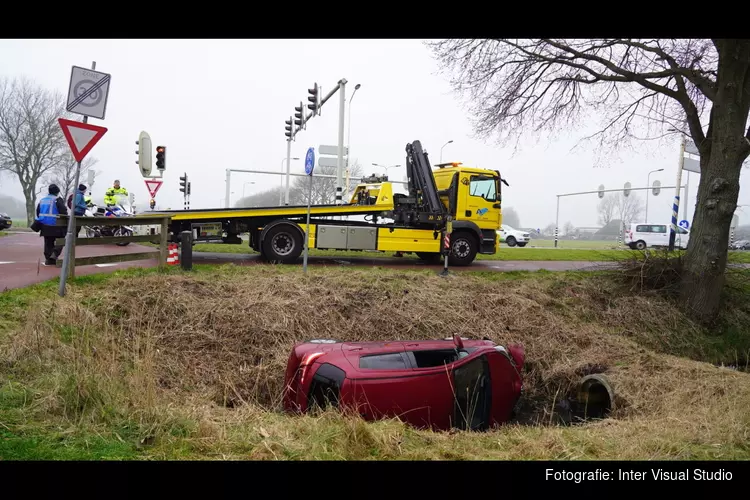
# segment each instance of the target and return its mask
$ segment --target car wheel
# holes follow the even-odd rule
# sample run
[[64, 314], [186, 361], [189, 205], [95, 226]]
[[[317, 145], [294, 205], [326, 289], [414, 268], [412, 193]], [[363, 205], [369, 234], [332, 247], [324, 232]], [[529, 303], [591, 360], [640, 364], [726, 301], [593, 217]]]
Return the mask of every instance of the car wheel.
[[286, 223], [271, 228], [262, 243], [263, 249], [262, 253], [267, 260], [272, 261], [279, 261], [283, 263], [290, 263], [297, 259], [302, 252], [303, 248], [303, 237], [294, 225]]
[[645, 249], [647, 245], [646, 244], [643, 240], [640, 240], [634, 244], [637, 250], [643, 250]]
[[513, 247], [516, 246], [517, 242], [515, 238], [516, 237], [511, 236], [506, 239], [506, 243], [509, 247]]
[[467, 266], [471, 264], [475, 258], [478, 250], [477, 238], [472, 234], [466, 231], [451, 234], [451, 250], [449, 262], [449, 265], [463, 266]]

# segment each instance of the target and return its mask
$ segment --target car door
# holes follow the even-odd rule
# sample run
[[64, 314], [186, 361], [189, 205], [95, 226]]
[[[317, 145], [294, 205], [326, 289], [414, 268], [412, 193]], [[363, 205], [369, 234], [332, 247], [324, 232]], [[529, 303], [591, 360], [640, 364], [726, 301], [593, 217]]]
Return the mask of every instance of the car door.
[[351, 384], [352, 397], [360, 415], [368, 421], [383, 418], [398, 418], [416, 427], [439, 429], [446, 429], [450, 428], [451, 382], [444, 366], [415, 372], [405, 352], [392, 352], [362, 354], [357, 364], [357, 376], [352, 379]]
[[464, 219], [475, 222], [480, 228], [496, 230], [500, 226], [501, 218], [497, 196], [497, 179], [492, 176], [473, 174], [466, 174], [462, 179], [462, 184], [464, 195], [465, 204]]
[[492, 390], [493, 382], [490, 370], [490, 363], [487, 353], [477, 356], [471, 356], [455, 362], [452, 371], [452, 377], [454, 393], [453, 418], [453, 425], [459, 429], [468, 430], [486, 430], [491, 424], [493, 395]]

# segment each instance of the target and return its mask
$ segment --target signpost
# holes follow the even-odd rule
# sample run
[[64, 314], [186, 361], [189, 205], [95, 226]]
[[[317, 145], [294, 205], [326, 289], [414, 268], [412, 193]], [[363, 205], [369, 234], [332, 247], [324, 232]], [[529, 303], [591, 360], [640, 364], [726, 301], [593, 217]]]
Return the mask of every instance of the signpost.
[[309, 248], [310, 220], [311, 203], [313, 180], [313, 175], [315, 160], [315, 153], [314, 148], [310, 147], [307, 151], [305, 159], [305, 172], [309, 179], [309, 184], [307, 206], [307, 221], [306, 219], [307, 226], [305, 234], [303, 265], [303, 272], [307, 273], [307, 265]]
[[[109, 74], [94, 71], [97, 63], [93, 60], [91, 69], [74, 66], [72, 68], [66, 110], [75, 114], [84, 115], [81, 123], [59, 118], [60, 125], [77, 163], [74, 186], [78, 186], [80, 182], [81, 161], [106, 132], [106, 128], [87, 124], [89, 116], [101, 119], [105, 117], [111, 78]], [[71, 216], [68, 222], [65, 246], [65, 257], [63, 261], [59, 290], [59, 295], [64, 297], [66, 281], [68, 273], [74, 277], [75, 267], [72, 261], [75, 257], [74, 249], [75, 241], [74, 235], [75, 223], [75, 217]]]

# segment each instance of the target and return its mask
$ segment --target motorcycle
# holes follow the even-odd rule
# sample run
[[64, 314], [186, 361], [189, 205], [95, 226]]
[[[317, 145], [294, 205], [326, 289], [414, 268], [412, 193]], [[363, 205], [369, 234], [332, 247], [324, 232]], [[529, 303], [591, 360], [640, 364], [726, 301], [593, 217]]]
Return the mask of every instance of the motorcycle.
[[[107, 206], [103, 208], [91, 203], [87, 207], [85, 217], [131, 217], [135, 215], [132, 210], [128, 197], [124, 195], [115, 195], [116, 200], [116, 204]], [[127, 225], [115, 226], [104, 225], [102, 226], [85, 226], [85, 229], [87, 237], [109, 237], [132, 236], [134, 232], [132, 227]], [[117, 246], [127, 246], [130, 242], [118, 242]]]

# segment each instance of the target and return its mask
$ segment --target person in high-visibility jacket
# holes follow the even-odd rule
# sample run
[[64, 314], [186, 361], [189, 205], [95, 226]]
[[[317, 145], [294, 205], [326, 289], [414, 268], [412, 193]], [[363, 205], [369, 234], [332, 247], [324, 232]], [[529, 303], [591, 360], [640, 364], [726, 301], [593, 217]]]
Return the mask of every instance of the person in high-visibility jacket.
[[65, 237], [66, 228], [61, 226], [57, 226], [57, 219], [58, 215], [67, 215], [68, 211], [64, 199], [59, 196], [60, 190], [57, 185], [51, 184], [48, 189], [48, 194], [39, 201], [36, 210], [36, 225], [39, 229], [40, 234], [44, 237], [44, 247], [45, 265], [50, 266], [56, 265], [56, 260], [62, 252], [63, 245], [58, 246], [54, 240]]
[[113, 187], [112, 187], [107, 190], [105, 194], [104, 201], [107, 206], [116, 205], [117, 201], [116, 195], [127, 195], [128, 191], [124, 188], [120, 186], [120, 181], [115, 179]]

